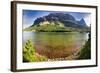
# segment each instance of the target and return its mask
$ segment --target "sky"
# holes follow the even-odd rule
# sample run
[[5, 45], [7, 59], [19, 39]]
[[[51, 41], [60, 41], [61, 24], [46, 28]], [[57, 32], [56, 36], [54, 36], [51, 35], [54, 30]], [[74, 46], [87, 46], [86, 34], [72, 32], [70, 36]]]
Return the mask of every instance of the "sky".
[[[44, 11], [30, 10], [23, 10], [23, 17], [22, 15], [23, 21], [22, 19], [23, 23], [23, 28], [26, 28], [32, 25], [33, 25], [34, 22], [37, 18], [45, 16], [51, 13], [53, 13], [55, 12], [53, 11]], [[77, 21], [79, 21], [83, 18], [85, 21], [88, 27], [89, 25], [90, 27], [90, 18], [91, 14], [89, 13], [84, 13], [80, 12], [82, 13], [78, 12], [62, 12], [65, 13], [72, 15]], [[58, 13], [57, 10], [55, 13]]]

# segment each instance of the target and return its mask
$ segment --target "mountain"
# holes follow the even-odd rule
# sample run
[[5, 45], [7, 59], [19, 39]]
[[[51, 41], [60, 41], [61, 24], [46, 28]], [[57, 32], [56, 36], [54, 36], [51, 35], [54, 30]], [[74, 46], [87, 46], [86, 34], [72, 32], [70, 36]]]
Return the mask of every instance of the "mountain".
[[30, 30], [45, 31], [80, 31], [85, 30], [83, 31], [88, 30], [89, 30], [88, 27], [85, 22], [83, 18], [79, 21], [76, 20], [72, 15], [63, 13], [51, 13], [45, 16], [41, 17], [40, 17], [35, 20], [33, 24], [30, 28]]
[[75, 21], [75, 19], [72, 15], [68, 14], [60, 13], [52, 13], [48, 15], [43, 17], [38, 18], [34, 21], [34, 25], [38, 24], [45, 21], [54, 22], [52, 21], [57, 21], [61, 22], [66, 20], [70, 20]]
[[79, 21], [78, 20], [78, 24], [86, 26], [86, 24], [83, 18]]
[[33, 26], [36, 25], [40, 25], [40, 23], [47, 22], [48, 24], [52, 22], [57, 22], [55, 23], [59, 22], [63, 23], [65, 27], [76, 27], [74, 28], [79, 27], [86, 27], [87, 26], [83, 18], [79, 21], [76, 21], [76, 20], [72, 15], [63, 13], [50, 13], [49, 15], [38, 18], [35, 20]]

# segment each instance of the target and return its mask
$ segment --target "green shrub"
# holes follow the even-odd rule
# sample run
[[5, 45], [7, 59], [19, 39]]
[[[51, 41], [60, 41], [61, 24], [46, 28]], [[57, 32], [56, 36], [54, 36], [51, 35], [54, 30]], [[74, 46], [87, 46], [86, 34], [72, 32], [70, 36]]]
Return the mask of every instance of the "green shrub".
[[91, 59], [91, 42], [90, 35], [88, 40], [80, 51], [77, 55], [78, 55], [78, 58], [76, 59]]
[[23, 62], [35, 62], [42, 61], [46, 61], [48, 59], [44, 56], [42, 56], [35, 52], [35, 49], [31, 40], [28, 40], [25, 44], [23, 51]]

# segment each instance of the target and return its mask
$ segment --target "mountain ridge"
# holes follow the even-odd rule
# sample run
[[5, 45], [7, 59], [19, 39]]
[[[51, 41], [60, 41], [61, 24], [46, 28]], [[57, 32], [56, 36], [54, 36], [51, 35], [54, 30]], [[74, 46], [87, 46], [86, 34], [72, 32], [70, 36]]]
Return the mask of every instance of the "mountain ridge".
[[47, 15], [42, 17], [37, 18], [34, 22], [33, 25], [29, 27], [31, 30], [40, 31], [82, 31], [85, 30], [83, 31], [88, 30], [88, 26], [86, 24], [84, 19], [83, 18], [79, 21], [76, 20], [75, 17], [74, 18], [71, 14], [59, 13], [51, 13]]
[[[74, 25], [81, 25], [79, 26], [83, 25], [81, 26], [87, 26], [84, 19], [83, 18], [79, 21], [76, 20], [71, 14], [57, 13], [50, 13], [49, 15], [38, 18], [34, 21], [33, 26], [35, 25], [39, 25], [39, 23], [47, 21], [50, 22], [54, 22], [58, 21], [62, 23], [65, 23], [65, 21], [69, 22], [67, 21], [74, 23], [76, 24]], [[65, 26], [66, 26], [66, 25], [65, 24]]]

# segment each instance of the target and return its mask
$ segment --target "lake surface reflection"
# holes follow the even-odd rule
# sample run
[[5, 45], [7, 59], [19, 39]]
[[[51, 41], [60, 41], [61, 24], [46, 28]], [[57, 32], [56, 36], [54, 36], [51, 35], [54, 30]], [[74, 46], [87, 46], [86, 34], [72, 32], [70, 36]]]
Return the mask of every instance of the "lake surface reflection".
[[24, 31], [23, 34], [23, 43], [24, 45], [27, 40], [32, 39], [34, 47], [35, 47], [37, 53], [44, 56], [48, 57], [50, 59], [60, 58], [64, 58], [74, 54], [75, 53], [80, 49], [81, 49], [81, 48], [85, 43], [88, 39], [88, 33], [71, 32], [32, 32]]

